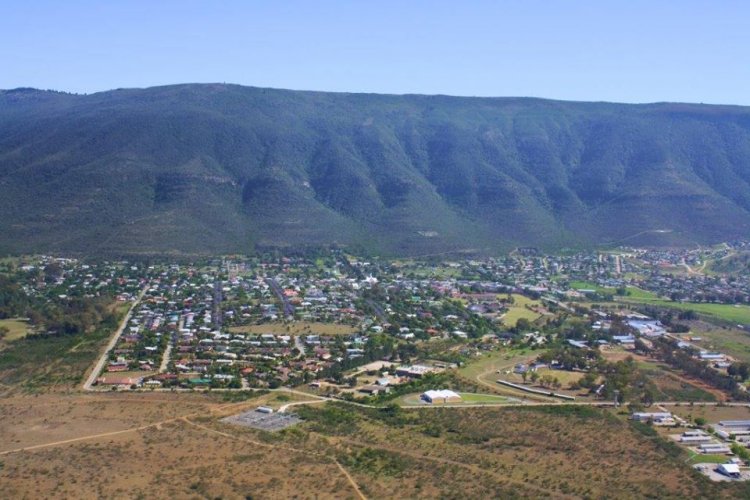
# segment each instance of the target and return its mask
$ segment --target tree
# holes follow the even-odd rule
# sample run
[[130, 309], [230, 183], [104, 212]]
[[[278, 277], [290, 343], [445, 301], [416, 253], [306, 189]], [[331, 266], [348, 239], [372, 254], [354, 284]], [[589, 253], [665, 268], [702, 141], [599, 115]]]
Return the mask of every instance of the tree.
[[738, 443], [733, 443], [730, 447], [733, 453], [734, 453], [740, 458], [745, 461], [750, 460], [750, 452], [742, 445]]
[[650, 350], [648, 346], [640, 338], [636, 338], [634, 344], [634, 348], [637, 352], [646, 353], [650, 352]]
[[578, 382], [581, 387], [590, 389], [594, 387], [597, 377], [596, 373], [592, 372], [587, 372]]
[[644, 406], [648, 407], [652, 405], [656, 399], [657, 393], [655, 387], [651, 384], [647, 384], [641, 397], [641, 401]]
[[553, 386], [554, 382], [554, 377], [551, 375], [547, 374], [540, 376], [539, 382], [542, 387], [549, 387]]
[[529, 331], [532, 327], [531, 322], [526, 318], [519, 318], [516, 323], [515, 329], [519, 332]]
[[697, 314], [692, 310], [685, 310], [678, 315], [679, 320], [693, 320], [697, 319]]

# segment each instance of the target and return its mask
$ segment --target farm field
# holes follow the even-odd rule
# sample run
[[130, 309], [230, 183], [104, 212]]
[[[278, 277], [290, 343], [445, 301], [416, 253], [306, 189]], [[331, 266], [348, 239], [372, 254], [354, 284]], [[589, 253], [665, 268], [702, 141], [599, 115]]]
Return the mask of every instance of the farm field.
[[750, 332], [734, 327], [722, 327], [716, 326], [704, 321], [690, 321], [689, 325], [691, 329], [689, 336], [700, 337], [702, 341], [695, 341], [694, 343], [707, 350], [723, 352], [744, 362], [750, 362]]
[[405, 270], [405, 275], [421, 278], [429, 277], [437, 279], [441, 279], [458, 278], [461, 274], [461, 268], [442, 266], [429, 267], [419, 266], [414, 266], [415, 262], [411, 262], [410, 265], [415, 267]]
[[[601, 287], [595, 283], [587, 281], [572, 281], [569, 286], [573, 289], [578, 290], [593, 290], [598, 293], [615, 295], [617, 290], [614, 288]], [[658, 296], [654, 293], [632, 286], [626, 287], [627, 295], [622, 297], [625, 299], [642, 300], [657, 300]]]
[[659, 300], [659, 296], [651, 292], [639, 288], [633, 287], [627, 287], [628, 295], [624, 298], [635, 300]]
[[693, 420], [696, 418], [703, 418], [710, 423], [714, 423], [723, 420], [741, 420], [750, 419], [750, 408], [746, 407], [711, 405], [704, 405], [697, 403], [692, 405], [669, 405], [668, 410], [681, 417], [688, 420]]
[[691, 310], [696, 312], [716, 319], [730, 322], [734, 324], [750, 324], [750, 306], [742, 305], [707, 303], [675, 302], [666, 299], [658, 298], [635, 297], [630, 296], [628, 297], [618, 297], [618, 301], [633, 303], [639, 303], [680, 310]]
[[574, 280], [569, 283], [569, 288], [576, 290], [593, 290], [598, 292], [611, 293], [615, 293], [615, 289], [602, 287], [593, 282], [587, 281], [578, 280]]

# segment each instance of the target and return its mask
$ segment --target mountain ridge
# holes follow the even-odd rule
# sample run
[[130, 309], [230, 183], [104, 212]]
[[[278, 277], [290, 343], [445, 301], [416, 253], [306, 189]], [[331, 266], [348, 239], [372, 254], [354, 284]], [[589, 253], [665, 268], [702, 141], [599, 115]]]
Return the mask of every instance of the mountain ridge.
[[742, 237], [750, 228], [750, 107], [680, 103], [634, 104], [560, 101], [534, 98], [359, 94], [285, 90], [222, 84], [182, 84], [141, 89], [121, 89], [91, 94], [72, 94], [28, 89], [0, 90], [0, 189], [6, 194], [0, 202], [0, 250], [8, 252], [59, 251], [101, 254], [137, 252], [235, 252], [251, 250], [254, 246], [351, 245], [375, 252], [402, 255], [471, 249], [483, 253], [502, 251], [518, 245], [549, 248], [598, 246], [625, 243], [655, 245], [689, 245]]
[[678, 105], [702, 107], [748, 109], [750, 105], [727, 103], [710, 103], [682, 101], [661, 101], [633, 102], [598, 100], [569, 100], [550, 97], [528, 96], [501, 96], [459, 95], [439, 93], [432, 94], [408, 92], [404, 93], [383, 93], [363, 91], [334, 91], [295, 89], [282, 87], [271, 87], [215, 82], [206, 82], [202, 83], [188, 83], [166, 84], [143, 87], [122, 87], [91, 92], [77, 92], [54, 89], [44, 89], [36, 87], [19, 87], [0, 89], [0, 94], [7, 93], [45, 93], [78, 97], [88, 97], [115, 92], [136, 91], [147, 91], [152, 90], [195, 87], [209, 87], [213, 86], [261, 91], [286, 92], [294, 93], [348, 96], [369, 96], [417, 98], [421, 97], [426, 98], [436, 97], [440, 98], [490, 100], [522, 100], [571, 104], [611, 105], [632, 107], [643, 106]]

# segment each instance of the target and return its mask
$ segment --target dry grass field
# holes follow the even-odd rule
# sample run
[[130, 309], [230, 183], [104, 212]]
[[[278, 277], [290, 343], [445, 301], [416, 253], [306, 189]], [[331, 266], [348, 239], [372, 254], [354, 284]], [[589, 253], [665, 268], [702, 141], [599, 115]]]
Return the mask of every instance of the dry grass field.
[[252, 325], [233, 327], [228, 328], [229, 331], [236, 333], [245, 333], [260, 334], [269, 333], [281, 335], [345, 335], [359, 332], [356, 328], [348, 325], [333, 323], [323, 323], [298, 321], [290, 323], [267, 323], [259, 325]]
[[0, 453], [8, 450], [73, 439], [84, 436], [125, 430], [190, 414], [206, 414], [220, 405], [213, 397], [188, 394], [165, 393], [96, 393], [44, 394], [36, 396], [19, 396], [0, 399]]
[[[542, 401], [551, 399], [546, 397], [531, 394], [498, 384], [496, 380], [500, 378], [507, 379], [509, 375], [504, 372], [511, 372], [516, 364], [522, 363], [527, 364], [535, 359], [543, 350], [538, 350], [522, 349], [487, 353], [460, 368], [457, 373], [463, 378], [478, 383], [485, 391], [509, 396]], [[523, 381], [519, 376], [518, 381]]]
[[705, 418], [708, 423], [715, 423], [724, 420], [750, 420], [750, 408], [746, 407], [726, 406], [704, 405], [698, 403], [691, 405], [669, 406], [668, 410], [679, 416], [688, 420], [693, 420], [699, 417]]
[[517, 321], [522, 318], [527, 319], [532, 322], [540, 318], [543, 315], [539, 312], [528, 309], [527, 306], [534, 308], [541, 308], [541, 302], [529, 298], [519, 294], [513, 294], [514, 303], [503, 317], [503, 323], [507, 326], [511, 327], [516, 325]]
[[8, 333], [0, 342], [9, 342], [25, 337], [29, 330], [29, 325], [28, 321], [24, 319], [15, 318], [13, 319], [4, 319], [0, 320], [0, 328], [4, 327], [8, 329]]
[[[265, 397], [238, 403], [222, 403], [219, 395], [172, 394], [168, 393], [134, 394], [111, 394], [22, 396], [0, 400], [0, 480], [5, 498], [33, 498], [46, 497], [71, 498], [244, 498], [248, 496], [264, 498], [317, 498], [324, 497], [357, 498], [356, 492], [336, 462], [319, 453], [299, 452], [259, 441], [251, 442], [242, 436], [225, 435], [204, 426], [207, 421], [215, 424], [222, 417], [279, 397]], [[236, 432], [238, 428], [227, 426], [228, 430]]]
[[10, 498], [34, 497], [77, 498], [296, 498], [355, 498], [354, 490], [335, 463], [323, 457], [305, 455], [291, 451], [270, 448], [213, 433], [184, 421], [177, 421], [137, 432], [4, 457], [4, 466], [1, 472], [5, 494]]
[[602, 350], [603, 357], [611, 362], [621, 361], [628, 357], [632, 357], [638, 365], [639, 369], [643, 371], [655, 385], [658, 391], [657, 398], [661, 401], [721, 401], [726, 399], [726, 394], [719, 390], [714, 388], [699, 380], [688, 377], [681, 372], [673, 369], [654, 359], [634, 353], [618, 347]]
[[277, 393], [237, 403], [222, 403], [220, 394], [87, 394], [20, 396], [0, 400], [0, 480], [5, 498], [418, 498], [608, 497], [613, 498], [655, 497], [676, 498], [743, 496], [737, 486], [711, 485], [693, 473], [678, 450], [636, 430], [623, 419], [605, 411], [587, 407], [373, 409], [334, 404], [297, 407], [293, 409], [307, 421], [275, 434], [220, 422], [222, 417], [268, 402], [280, 403]]
[[744, 362], [750, 362], [750, 333], [742, 329], [729, 326], [717, 326], [705, 321], [688, 321], [691, 331], [690, 336], [703, 339], [694, 343], [707, 350], [722, 352]]

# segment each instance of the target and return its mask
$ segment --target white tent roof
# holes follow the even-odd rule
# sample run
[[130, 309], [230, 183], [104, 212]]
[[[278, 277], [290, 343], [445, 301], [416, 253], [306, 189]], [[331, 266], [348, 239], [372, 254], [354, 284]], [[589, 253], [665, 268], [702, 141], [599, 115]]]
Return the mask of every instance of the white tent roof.
[[449, 390], [428, 390], [422, 395], [430, 399], [434, 399], [453, 398], [455, 397], [460, 398], [460, 395], [453, 391]]

